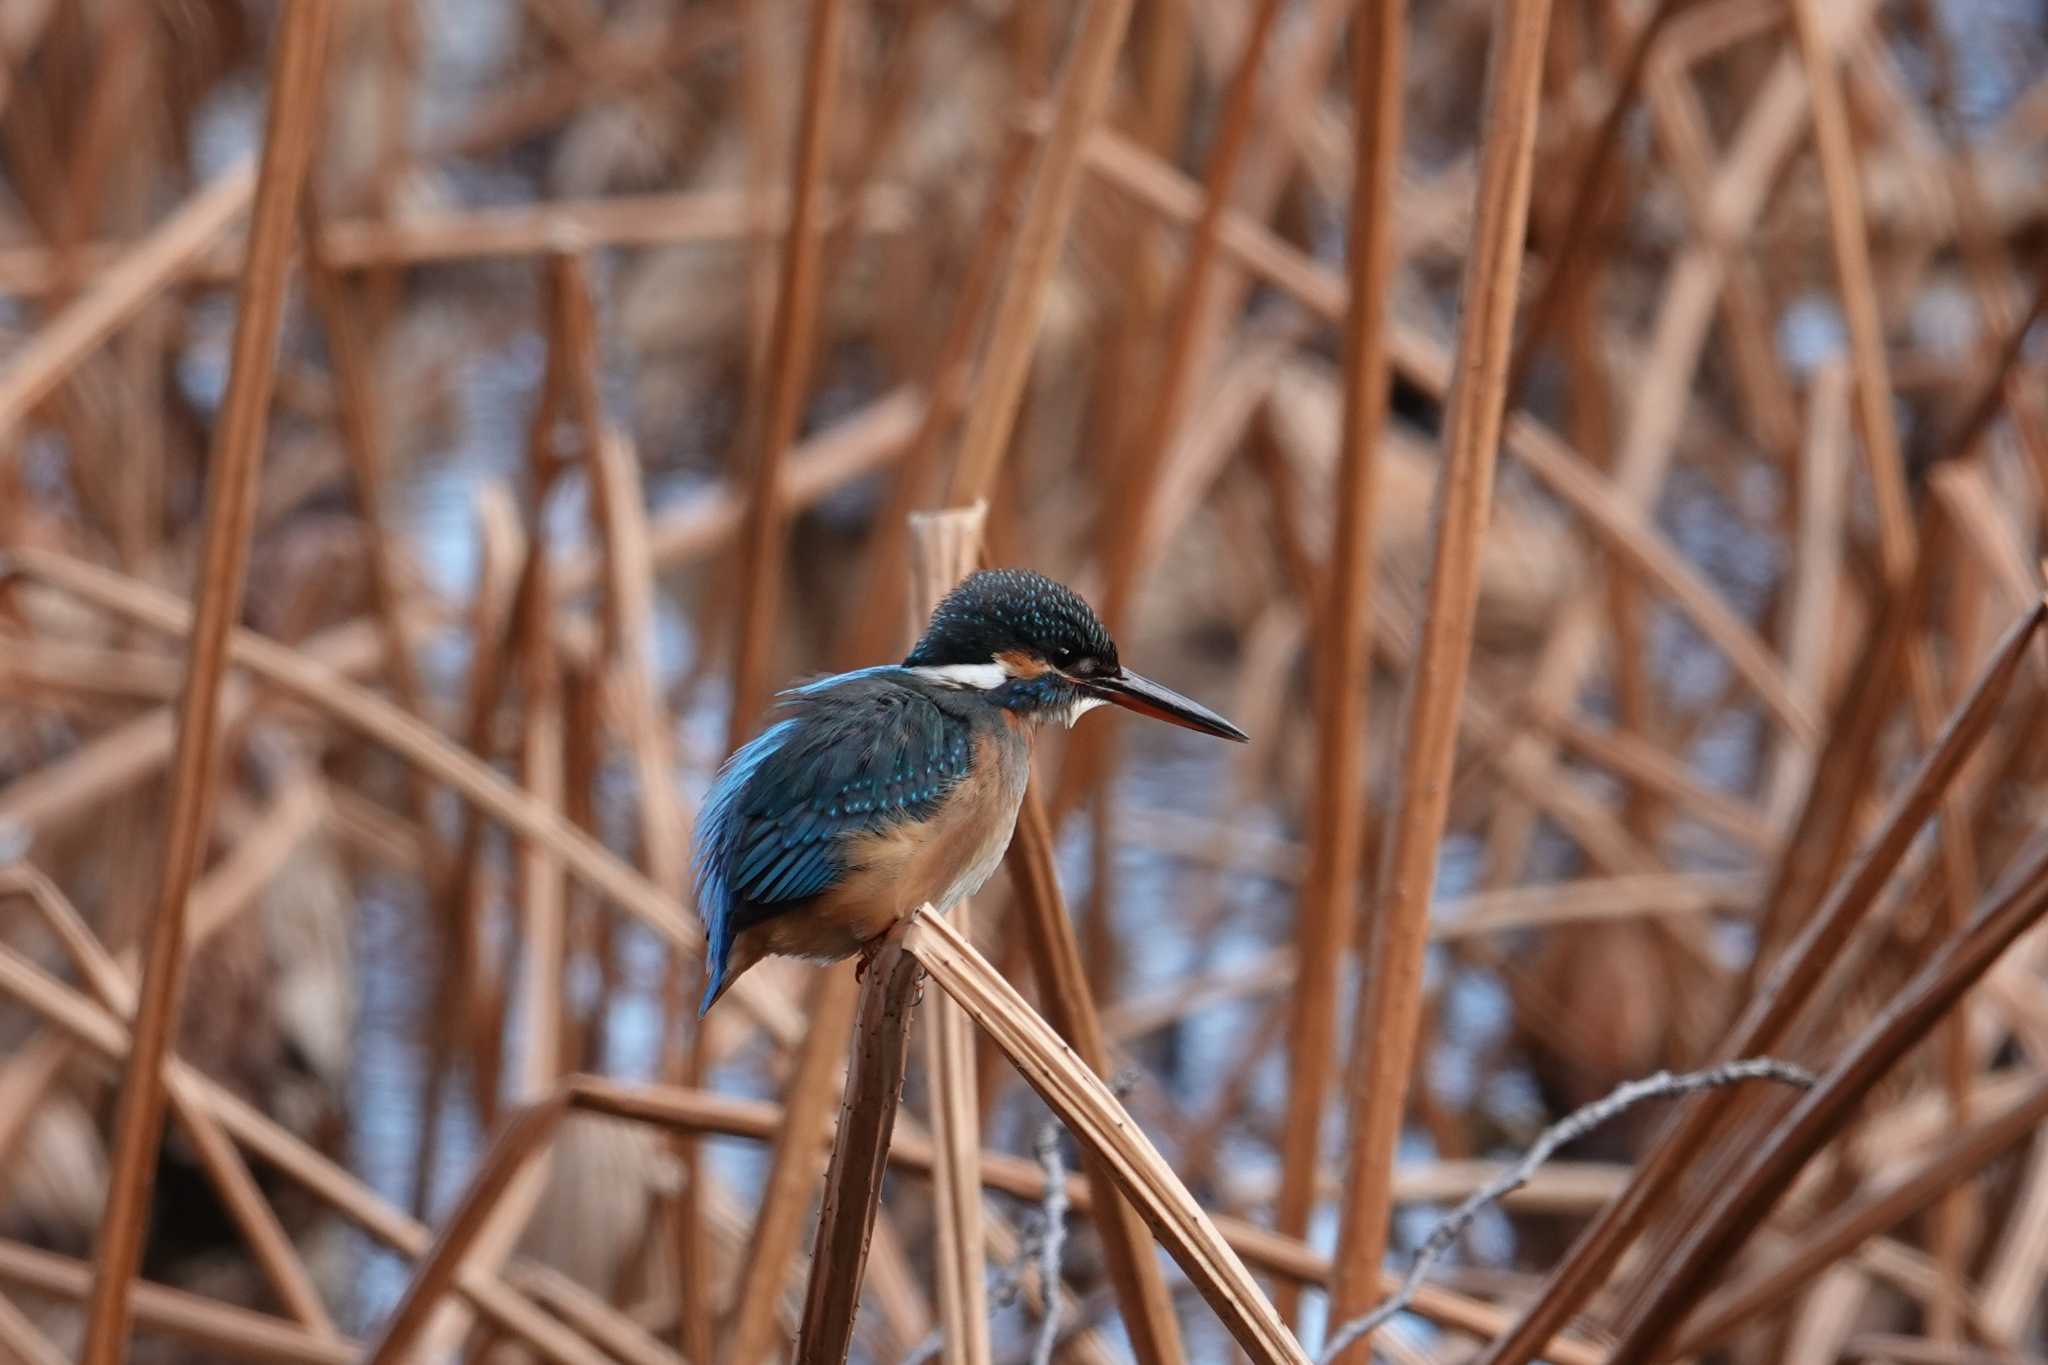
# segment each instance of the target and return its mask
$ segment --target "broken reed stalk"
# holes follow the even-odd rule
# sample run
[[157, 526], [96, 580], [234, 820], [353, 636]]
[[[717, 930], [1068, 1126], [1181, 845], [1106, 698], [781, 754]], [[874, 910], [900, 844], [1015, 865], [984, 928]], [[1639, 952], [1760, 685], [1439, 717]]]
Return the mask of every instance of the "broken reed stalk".
[[911, 917], [902, 943], [928, 974], [994, 1038], [1029, 1084], [1039, 1093], [1144, 1219], [1236, 1341], [1260, 1365], [1276, 1362], [1308, 1365], [1308, 1357], [1209, 1218], [1105, 1084], [972, 946], [941, 918], [921, 909]]
[[910, 1029], [922, 974], [916, 960], [904, 951], [901, 928], [890, 933], [867, 963], [853, 1027], [852, 1050], [842, 1108], [826, 1178], [794, 1357], [798, 1365], [845, 1365], [849, 1352], [906, 1067]]
[[953, 506], [992, 499], [1000, 466], [1014, 429], [1046, 300], [1071, 222], [1084, 167], [1083, 153], [1103, 114], [1135, 0], [1093, 0], [1085, 9], [1052, 97], [1053, 117], [1020, 220], [1007, 252], [981, 370], [960, 441], [948, 501]]
[[[1724, 1057], [1765, 1053], [1776, 1047], [1840, 952], [1996, 716], [2048, 607], [2038, 606], [2011, 627], [1929, 753], [1895, 797], [1860, 859], [1835, 885], [1775, 961], [1719, 1047]], [[1511, 1330], [1487, 1347], [1485, 1365], [1525, 1365], [1543, 1351], [1543, 1343], [1596, 1291], [1644, 1226], [1651, 1211], [1717, 1135], [1725, 1135], [1733, 1105], [1694, 1100], [1668, 1124], [1621, 1194], [1586, 1228]]]
[[1783, 1120], [1763, 1135], [1733, 1180], [1721, 1186], [1705, 1216], [1689, 1229], [1675, 1259], [1652, 1273], [1634, 1326], [1616, 1347], [1611, 1365], [1648, 1365], [1684, 1322], [1695, 1302], [1744, 1241], [1763, 1225], [1780, 1196], [1803, 1167], [1847, 1123], [1866, 1094], [1908, 1052], [1940, 1024], [2013, 942], [2048, 914], [2048, 841], [2037, 839], [1961, 930], [1946, 939], [1936, 954], [1853, 1041], [1817, 1085]]
[[197, 874], [209, 829], [212, 791], [221, 765], [218, 702], [226, 673], [230, 636], [240, 613], [297, 210], [315, 139], [331, 10], [327, 0], [302, 0], [284, 15], [272, 72], [263, 148], [225, 397], [213, 440], [195, 618], [188, 650], [158, 888], [133, 1039], [121, 1085], [106, 1200], [95, 1253], [96, 1279], [87, 1312], [81, 1359], [89, 1365], [114, 1365], [126, 1352], [129, 1289], [139, 1264], [162, 1128], [165, 1091], [163, 1064], [175, 1023], [183, 965], [188, 892]]
[[[1377, 446], [1385, 425], [1388, 382], [1386, 319], [1396, 260], [1393, 229], [1402, 142], [1406, 25], [1403, 0], [1373, 0], [1359, 8], [1355, 37], [1352, 128], [1355, 159], [1347, 251], [1349, 294], [1344, 327], [1344, 386], [1334, 527], [1316, 639], [1315, 670], [1319, 764], [1310, 817], [1310, 865], [1301, 893], [1297, 932], [1299, 971], [1287, 1014], [1288, 1093], [1281, 1135], [1281, 1181], [1274, 1212], [1275, 1228], [1294, 1237], [1305, 1235], [1321, 1168], [1320, 1138], [1330, 1082], [1334, 1075], [1339, 975], [1351, 939], [1363, 862], [1371, 650], [1374, 488]], [[1283, 1285], [1275, 1297], [1283, 1317], [1295, 1322], [1299, 1296]]]
[[727, 1313], [725, 1359], [740, 1365], [756, 1365], [774, 1354], [778, 1304], [790, 1272], [819, 1167], [819, 1139], [840, 1096], [836, 1065], [853, 1022], [858, 990], [852, 963], [840, 963], [821, 972], [813, 989], [808, 1028], [787, 1075], [783, 1098], [785, 1121], [773, 1144], [769, 1173]]
[[790, 229], [785, 239], [767, 352], [763, 407], [754, 420], [757, 439], [741, 550], [738, 625], [727, 749], [735, 749], [749, 736], [766, 700], [771, 654], [780, 612], [784, 523], [780, 486], [784, 454], [796, 434], [815, 356], [824, 220], [821, 198], [828, 169], [827, 135], [840, 77], [844, 0], [817, 0], [811, 11], [804, 66], [804, 83], [793, 170], [794, 182]]
[[[1403, 705], [1404, 731], [1396, 798], [1390, 812], [1362, 995], [1353, 1030], [1348, 1084], [1349, 1148], [1341, 1196], [1332, 1318], [1343, 1322], [1367, 1309], [1375, 1295], [1391, 1217], [1390, 1181], [1419, 1035], [1423, 960], [1438, 851], [1445, 824], [1478, 590], [1479, 560], [1489, 520], [1494, 467], [1506, 402], [1506, 371], [1524, 245], [1550, 0], [1514, 0], [1503, 15], [1491, 56], [1472, 248], [1461, 287], [1463, 310], [1433, 518], [1427, 614]], [[1342, 1359], [1364, 1365], [1371, 1339], [1363, 1336]]]
[[[948, 1365], [986, 1365], [991, 1360], [981, 1197], [979, 1104], [972, 1033], [965, 1012], [943, 995], [926, 1006], [925, 1063], [931, 1089], [931, 1125], [937, 1158], [934, 1174], [935, 1263], [944, 1358]], [[913, 580], [908, 599], [915, 607], [912, 629], [915, 634], [945, 593], [979, 566], [987, 504], [910, 516]], [[952, 910], [952, 920], [964, 936], [972, 933], [972, 904], [963, 902]]]

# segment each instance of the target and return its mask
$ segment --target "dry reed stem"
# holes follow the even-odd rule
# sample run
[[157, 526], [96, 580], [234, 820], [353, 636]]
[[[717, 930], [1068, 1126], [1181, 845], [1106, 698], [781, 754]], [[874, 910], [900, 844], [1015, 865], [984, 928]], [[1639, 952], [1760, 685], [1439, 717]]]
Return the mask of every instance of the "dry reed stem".
[[[782, 1110], [774, 1103], [664, 1086], [631, 1086], [586, 1077], [580, 1084], [581, 1103], [595, 1111], [681, 1130], [772, 1140], [782, 1128]], [[1301, 1242], [1239, 1218], [1216, 1216], [1211, 1219], [1235, 1251], [1256, 1271], [1306, 1286], [1326, 1284], [1330, 1274], [1329, 1259]], [[1426, 1285], [1417, 1292], [1412, 1312], [1453, 1330], [1482, 1335], [1500, 1330], [1509, 1321], [1505, 1312], [1476, 1298]], [[990, 1151], [980, 1156], [983, 1187], [1041, 1204], [1046, 1194], [1043, 1169], [1034, 1161]], [[1498, 1173], [1496, 1166], [1485, 1164], [1402, 1182], [1398, 1194], [1403, 1203], [1438, 1202], [1462, 1197]], [[889, 1149], [889, 1162], [901, 1171], [930, 1176], [939, 1160], [934, 1145], [899, 1124]], [[1611, 1193], [1615, 1182], [1606, 1180], [1549, 1196], [1540, 1188], [1532, 1189], [1528, 1207], [1580, 1211]], [[1594, 1365], [1601, 1355], [1584, 1341], [1562, 1336], [1548, 1345], [1545, 1354], [1565, 1365]], [[1094, 1218], [1100, 1207], [1096, 1184], [1086, 1176], [1068, 1176], [1066, 1195], [1073, 1212]], [[1383, 1272], [1380, 1292], [1392, 1294], [1399, 1286], [1399, 1276]], [[1122, 1203], [1111, 1187], [1109, 1199]]]
[[557, 1090], [515, 1111], [485, 1154], [478, 1171], [409, 1282], [406, 1291], [365, 1356], [366, 1365], [391, 1365], [414, 1358], [414, 1341], [425, 1333], [439, 1302], [467, 1262], [474, 1244], [484, 1237], [500, 1207], [522, 1174], [537, 1171], [562, 1116], [570, 1109], [570, 1099], [565, 1091]]
[[1052, 96], [1053, 116], [1036, 172], [1001, 273], [1001, 284], [987, 338], [982, 371], [960, 440], [948, 500], [955, 507], [991, 500], [1020, 406], [1043, 310], [1078, 195], [1085, 146], [1102, 117], [1134, 0], [1090, 0]]
[[[761, 209], [750, 208], [737, 191], [707, 191], [552, 200], [546, 203], [422, 211], [397, 220], [341, 219], [330, 221], [322, 228], [321, 247], [327, 268], [346, 276], [417, 266], [477, 262], [548, 254], [572, 242], [585, 249], [710, 245], [761, 240], [771, 245], [788, 234], [789, 196], [778, 190]], [[239, 200], [226, 211], [226, 221], [180, 247], [169, 262], [151, 258], [151, 285], [142, 298], [176, 283], [220, 283], [234, 280], [239, 263], [238, 250], [220, 239], [253, 187], [253, 167], [243, 166], [208, 187], [207, 194], [226, 191], [226, 181], [244, 177]], [[847, 206], [824, 195], [822, 210], [872, 235], [901, 233], [912, 221], [913, 205], [899, 189], [880, 185]], [[58, 254], [47, 247], [0, 247], [0, 294], [31, 297], [51, 291], [59, 274]], [[141, 247], [158, 241], [156, 234], [135, 244], [83, 243], [74, 254], [83, 269], [99, 271], [130, 262]], [[97, 322], [94, 330], [102, 336], [137, 306], [132, 279], [115, 299], [125, 300], [113, 323]], [[197, 214], [199, 199], [187, 211]]]
[[[981, 1197], [981, 1145], [972, 1031], [966, 1014], [948, 998], [939, 997], [927, 1007], [924, 1057], [931, 1088], [931, 1125], [938, 1159], [934, 1171], [935, 1272], [941, 1313], [942, 1357], [950, 1365], [985, 1365], [991, 1359]], [[947, 591], [979, 566], [987, 507], [980, 505], [911, 515], [912, 582], [908, 599], [916, 608], [913, 634]], [[972, 907], [965, 901], [953, 910], [954, 923], [964, 935], [972, 932]], [[1048, 1284], [1045, 1293], [1056, 1302], [1056, 1285]]]
[[801, 1229], [818, 1173], [818, 1135], [824, 1132], [840, 1093], [836, 1062], [853, 1021], [858, 992], [851, 964], [840, 963], [819, 974], [813, 991], [807, 1029], [784, 1086], [784, 1124], [773, 1145], [770, 1168], [727, 1314], [723, 1360], [728, 1365], [759, 1365], [775, 1353], [776, 1311], [786, 1279], [791, 1275]]
[[[1705, 577], [1655, 528], [1641, 507], [1643, 496], [1593, 468], [1554, 432], [1522, 411], [1507, 417], [1508, 450], [1576, 512], [1624, 562], [1646, 574], [1680, 606], [1782, 722], [1801, 736], [1817, 732], [1810, 709], [1786, 683], [1782, 668], [1751, 627], [1726, 605]], [[1221, 243], [1246, 268], [1330, 322], [1344, 321], [1347, 291], [1343, 278], [1241, 213], [1225, 217]], [[1200, 212], [1201, 193], [1187, 177], [1129, 141], [1105, 130], [1090, 143], [1091, 167], [1157, 211], [1186, 221]], [[1401, 374], [1440, 398], [1448, 395], [1453, 357], [1419, 328], [1388, 319], [1390, 361]]]
[[843, 1365], [848, 1356], [907, 1060], [910, 1026], [922, 975], [916, 961], [903, 948], [901, 929], [887, 936], [867, 965], [853, 1028], [853, 1041], [843, 1104], [825, 1184], [794, 1360], [801, 1365]]
[[[1717, 1049], [1725, 1057], [1767, 1052], [1775, 1047], [1897, 866], [1913, 839], [1990, 725], [2013, 682], [2025, 650], [2048, 610], [2038, 605], [2009, 630], [1937, 742], [1893, 801], [1861, 859], [1808, 918], [1797, 939], [1784, 948]], [[1542, 1349], [1541, 1342], [1598, 1286], [1641, 1229], [1651, 1208], [1698, 1157], [1733, 1107], [1694, 1102], [1668, 1123], [1648, 1156], [1638, 1166], [1627, 1188], [1579, 1237], [1565, 1261], [1552, 1271], [1542, 1295], [1522, 1315], [1512, 1331], [1488, 1347], [1488, 1365], [1524, 1364]], [[1796, 832], [1790, 847], [1797, 849], [1804, 830]], [[1821, 773], [1830, 771], [1824, 754]]]
[[[240, 1155], [212, 1117], [198, 1103], [189, 1085], [173, 1080], [167, 1086], [169, 1101], [258, 1267], [281, 1303], [312, 1335], [328, 1340], [338, 1336], [308, 1269]], [[0, 885], [26, 895], [102, 1005], [119, 1016], [132, 1016], [136, 1006], [132, 951], [116, 963], [49, 877], [29, 865], [0, 868]], [[185, 949], [189, 956], [205, 939], [196, 931]], [[203, 882], [191, 897], [196, 908], [207, 887]]]
[[[1218, 263], [1220, 233], [1251, 136], [1266, 55], [1281, 8], [1278, 0], [1258, 0], [1247, 19], [1243, 43], [1222, 98], [1217, 129], [1204, 166], [1200, 213], [1194, 222], [1166, 326], [1162, 353], [1152, 377], [1146, 415], [1110, 483], [1115, 492], [1108, 502], [1098, 534], [1105, 567], [1104, 621], [1113, 629], [1126, 625], [1138, 562], [1136, 551], [1145, 542], [1160, 466], [1181, 429], [1189, 390], [1206, 350], [1200, 344]], [[1097, 729], [1096, 744], [1107, 747], [1112, 730]]]
[[[1877, 505], [1882, 570], [1893, 591], [1904, 588], [1919, 553], [1893, 406], [1893, 392], [1859, 186], [1854, 141], [1835, 63], [1811, 0], [1789, 0], [1810, 93], [1816, 147], [1824, 181], [1827, 216], [1840, 299], [1849, 335], [1857, 411]], [[1976, 857], [1965, 813], [1951, 805], [1943, 814], [1938, 831], [1944, 876], [1942, 923], [1956, 932], [1978, 891]], [[1963, 1261], [1970, 1208], [1966, 1191], [1958, 1191], [1942, 1205], [1934, 1235], [1948, 1290], [1935, 1312], [1934, 1336], [1955, 1339], [1965, 1291]], [[1939, 724], [1940, 705], [1931, 654], [1917, 633], [1906, 641], [1906, 669], [1914, 720], [1922, 743], [1929, 742]], [[1969, 1120], [1963, 1096], [1968, 1069], [1966, 1022], [1959, 1014], [1946, 1028], [1946, 1078], [1955, 1106], [1953, 1119], [1959, 1125]]]
[[753, 421], [758, 444], [750, 471], [748, 510], [740, 552], [741, 595], [727, 747], [734, 750], [747, 738], [765, 703], [782, 585], [783, 534], [779, 486], [785, 450], [796, 434], [814, 360], [824, 222], [819, 201], [827, 171], [827, 133], [842, 65], [843, 0], [818, 0], [811, 9], [793, 173], [794, 181], [790, 231], [785, 239], [767, 351], [763, 407]]
[[1220, 1233], [1104, 1084], [980, 955], [941, 918], [921, 909], [910, 918], [903, 945], [1000, 1045], [1021, 1073], [1100, 1162], [1101, 1167], [1143, 1218], [1252, 1360], [1306, 1363], [1308, 1359]]
[[240, 610], [297, 207], [317, 127], [330, 9], [325, 0], [304, 0], [285, 16], [273, 69], [265, 135], [226, 393], [213, 444], [198, 592], [185, 691], [181, 700], [158, 897], [150, 926], [133, 1041], [121, 1087], [105, 1207], [95, 1252], [96, 1276], [80, 1358], [89, 1365], [111, 1365], [125, 1353], [128, 1290], [139, 1262], [163, 1119], [164, 1087], [162, 1064], [173, 1028], [183, 965], [188, 892], [202, 856], [212, 791], [220, 765], [217, 703], [226, 671], [230, 635]]
[[[1385, 1251], [1391, 1209], [1389, 1181], [1410, 1083], [1420, 1022], [1422, 966], [1439, 843], [1444, 829], [1477, 593], [1479, 555], [1490, 513], [1494, 465], [1506, 400], [1505, 381], [1529, 199], [1549, 0], [1517, 0], [1496, 34], [1489, 78], [1473, 247], [1462, 283], [1463, 312], [1432, 526], [1428, 603], [1416, 663], [1408, 678], [1397, 795], [1390, 809], [1379, 893], [1354, 1031], [1347, 1106], [1349, 1140], [1331, 1307], [1333, 1321], [1347, 1320], [1369, 1307]], [[1370, 1337], [1362, 1337], [1342, 1360], [1367, 1361]]]
[[68, 1365], [68, 1358], [35, 1324], [25, 1313], [6, 1297], [0, 1295], [0, 1355], [12, 1365]]
[[[1112, 1064], [1073, 927], [1057, 882], [1051, 829], [1036, 788], [1028, 786], [1006, 860], [1023, 917], [1023, 934], [1041, 1004], [1052, 1027], [1098, 1076], [1109, 1076]], [[1183, 1353], [1171, 1299], [1137, 1206], [1114, 1197], [1095, 1214], [1108, 1271], [1125, 1327], [1141, 1365], [1178, 1361]], [[1091, 1151], [1084, 1154], [1084, 1167], [1100, 1189], [1116, 1187], [1105, 1161]]]
[[[1338, 1065], [1335, 1054], [1339, 975], [1351, 935], [1363, 866], [1371, 645], [1375, 454], [1385, 426], [1388, 378], [1386, 327], [1396, 259], [1393, 228], [1402, 145], [1406, 34], [1405, 7], [1399, 0], [1376, 0], [1359, 8], [1352, 92], [1355, 163], [1347, 245], [1349, 287], [1344, 326], [1344, 403], [1334, 528], [1315, 642], [1316, 719], [1320, 759], [1310, 813], [1311, 862], [1302, 890], [1296, 935], [1300, 962], [1287, 1021], [1288, 1091], [1281, 1138], [1281, 1182], [1273, 1216], [1278, 1231], [1304, 1236], [1316, 1194], [1327, 1092]], [[1285, 1285], [1274, 1300], [1284, 1318], [1297, 1321], [1298, 1299]]]
[[148, 236], [120, 256], [92, 287], [36, 332], [32, 341], [13, 354], [0, 374], [0, 438], [12, 438], [16, 430], [90, 353], [153, 300], [189, 260], [211, 245], [246, 208], [258, 183], [255, 165], [243, 162], [206, 185]]
[[1787, 1302], [1801, 1287], [1866, 1241], [1922, 1211], [1955, 1185], [2023, 1141], [2034, 1137], [2048, 1114], [2048, 1081], [2038, 1080], [2002, 1111], [1977, 1120], [1950, 1135], [1936, 1151], [1923, 1158], [1910, 1174], [1886, 1179], [1881, 1186], [1833, 1208], [1803, 1230], [1789, 1252], [1707, 1300], [1693, 1316], [1698, 1321], [1686, 1333], [1677, 1354], [1692, 1356], [1705, 1352], [1749, 1320]]
[[[311, 1335], [281, 1319], [220, 1303], [206, 1297], [139, 1280], [132, 1294], [133, 1319], [138, 1331], [159, 1333], [220, 1352], [221, 1356], [306, 1365], [353, 1365], [360, 1360], [361, 1344], [341, 1339], [325, 1340]], [[0, 1240], [0, 1282], [55, 1299], [83, 1302], [90, 1292], [92, 1269], [88, 1263], [12, 1241]]]
[[[197, 1108], [215, 1120], [232, 1137], [363, 1228], [371, 1237], [409, 1255], [425, 1254], [431, 1239], [425, 1228], [382, 1201], [373, 1191], [254, 1108], [176, 1057], [167, 1058], [167, 1080], [172, 1089], [189, 1088]], [[0, 988], [80, 1044], [116, 1061], [126, 1055], [130, 1043], [125, 1024], [112, 1013], [58, 982], [10, 950], [0, 949]], [[603, 1358], [500, 1280], [480, 1274], [464, 1274], [459, 1287], [493, 1321], [554, 1360], [573, 1365], [602, 1365]], [[637, 1331], [614, 1314], [615, 1335], [629, 1337]], [[619, 1347], [608, 1338], [607, 1347], [617, 1353]]]
[[[321, 710], [422, 767], [518, 835], [546, 842], [577, 877], [630, 913], [679, 951], [700, 951], [701, 934], [656, 887], [555, 810], [540, 803], [471, 755], [386, 701], [350, 683], [303, 654], [246, 632], [235, 632], [230, 649], [234, 662], [275, 688]], [[13, 568], [112, 612], [166, 633], [180, 634], [189, 628], [190, 613], [181, 603], [134, 580], [44, 551], [23, 549], [13, 556]], [[778, 1040], [800, 1037], [801, 1027], [780, 994], [743, 977], [732, 993]]]
[[1688, 1230], [1675, 1258], [1651, 1277], [1636, 1323], [1615, 1349], [1613, 1365], [1634, 1365], [1654, 1359], [1683, 1322], [1707, 1284], [1748, 1236], [1760, 1225], [1800, 1169], [1851, 1118], [1854, 1107], [1906, 1052], [1942, 1022], [1970, 988], [2019, 936], [2048, 914], [2048, 846], [2036, 843], [1961, 930], [1946, 939], [1937, 953], [1851, 1043], [1811, 1093], [1761, 1139], [1731, 1181], [1721, 1186], [1704, 1216]]

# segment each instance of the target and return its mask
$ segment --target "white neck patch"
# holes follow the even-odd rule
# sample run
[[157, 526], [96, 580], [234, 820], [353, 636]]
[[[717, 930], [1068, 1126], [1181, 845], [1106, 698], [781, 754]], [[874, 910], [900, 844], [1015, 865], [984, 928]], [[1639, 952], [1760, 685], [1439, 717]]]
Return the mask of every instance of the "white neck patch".
[[1071, 729], [1083, 714], [1103, 704], [1105, 699], [1093, 696], [1081, 696], [1068, 705], [1065, 724]]
[[920, 666], [910, 670], [924, 678], [945, 686], [988, 690], [1001, 686], [1012, 677], [1000, 663], [991, 662], [982, 664], [954, 664], [938, 666]]

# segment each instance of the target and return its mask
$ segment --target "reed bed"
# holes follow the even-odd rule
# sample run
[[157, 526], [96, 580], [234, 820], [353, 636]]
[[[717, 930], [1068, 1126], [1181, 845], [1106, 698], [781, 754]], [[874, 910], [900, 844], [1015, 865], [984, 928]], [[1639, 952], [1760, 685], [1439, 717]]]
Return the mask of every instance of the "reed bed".
[[[2048, 1360], [2048, 628], [2047, 26], [2017, 0], [1260, 0], [439, 0], [17, 0], [0, 15], [0, 1358], [26, 1361], [1097, 1362], [1948, 1362]], [[689, 830], [710, 776], [791, 678], [896, 658], [934, 600], [976, 564], [1029, 564], [1088, 594], [1134, 664], [1218, 705], [1255, 736], [1235, 749], [1109, 715], [1045, 734], [1003, 876], [949, 917], [919, 911], [867, 968], [766, 962], [700, 1022], [703, 934], [691, 907]]]

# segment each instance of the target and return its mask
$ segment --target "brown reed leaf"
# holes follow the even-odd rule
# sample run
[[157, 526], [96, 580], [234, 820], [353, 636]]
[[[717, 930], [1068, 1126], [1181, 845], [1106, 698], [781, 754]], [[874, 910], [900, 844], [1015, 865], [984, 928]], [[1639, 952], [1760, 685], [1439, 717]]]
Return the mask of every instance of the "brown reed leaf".
[[942, 919], [921, 909], [909, 921], [903, 944], [938, 984], [992, 1035], [1024, 1076], [1087, 1149], [1094, 1153], [1120, 1192], [1131, 1202], [1243, 1349], [1259, 1362], [1286, 1361], [1306, 1365], [1307, 1357], [1216, 1228], [1105, 1085], [975, 950]]

